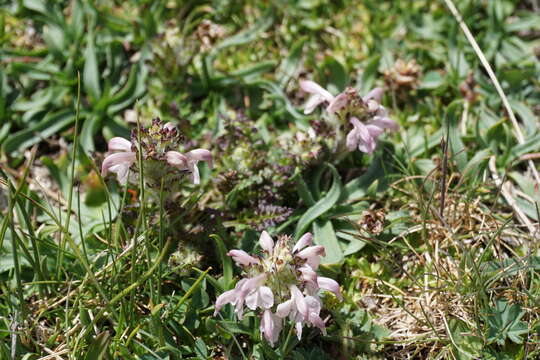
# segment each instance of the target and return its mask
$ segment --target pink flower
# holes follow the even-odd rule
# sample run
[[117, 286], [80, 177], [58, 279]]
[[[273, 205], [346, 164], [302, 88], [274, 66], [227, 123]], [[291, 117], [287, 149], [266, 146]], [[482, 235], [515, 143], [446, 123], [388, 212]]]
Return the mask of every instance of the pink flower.
[[230, 303], [235, 305], [235, 311], [239, 319], [243, 319], [243, 306], [245, 302], [250, 309], [254, 310], [258, 307], [264, 308], [268, 308], [272, 306], [274, 302], [273, 294], [271, 290], [263, 285], [267, 277], [267, 274], [261, 274], [255, 277], [243, 279], [239, 281], [234, 289], [225, 292], [216, 299], [215, 310], [214, 315], [216, 315], [224, 305]]
[[227, 303], [234, 305], [238, 318], [242, 318], [244, 305], [255, 312], [258, 308], [263, 310], [260, 327], [261, 332], [265, 339], [273, 346], [277, 340], [282, 326], [282, 319], [287, 317], [295, 323], [297, 335], [300, 340], [303, 325], [318, 327], [324, 334], [326, 330], [324, 322], [319, 316], [322, 305], [319, 295], [321, 289], [332, 292], [341, 300], [342, 296], [337, 282], [329, 278], [318, 276], [316, 272], [321, 258], [325, 253], [324, 247], [320, 245], [312, 245], [313, 236], [309, 233], [302, 236], [291, 249], [291, 238], [287, 236], [282, 236], [275, 242], [267, 232], [262, 231], [259, 242], [263, 255], [259, 256], [250, 255], [242, 250], [232, 250], [227, 253], [232, 257], [236, 264], [241, 266], [249, 277], [240, 280], [234, 289], [225, 292], [217, 298], [215, 306], [215, 314]]
[[106, 176], [110, 172], [115, 173], [120, 184], [124, 185], [127, 181], [130, 167], [136, 162], [136, 153], [131, 151], [131, 142], [125, 139], [118, 137], [113, 137], [108, 143], [108, 149], [110, 153], [104, 160], [102, 167], [102, 176]]
[[252, 292], [246, 297], [245, 301], [246, 305], [249, 309], [254, 310], [257, 308], [267, 309], [273, 306], [274, 302], [274, 298], [272, 290], [266, 286], [259, 286], [256, 290]]
[[348, 133], [346, 140], [346, 144], [347, 148], [351, 151], [357, 148], [361, 151], [367, 153], [371, 153], [375, 150], [378, 138], [383, 131], [381, 127], [371, 124], [366, 125], [362, 123], [354, 116], [350, 121], [354, 128]]
[[282, 328], [282, 319], [274, 314], [273, 315], [272, 310], [265, 310], [261, 319], [260, 326], [260, 330], [262, 334], [263, 334], [265, 338], [270, 344], [272, 348], [277, 341], [279, 337], [280, 332]]
[[293, 254], [295, 254], [307, 246], [311, 245], [313, 236], [312, 235], [311, 233], [306, 233], [300, 238], [293, 248]]
[[228, 256], [231, 256], [237, 265], [248, 266], [255, 264], [259, 264], [259, 260], [255, 257], [251, 256], [244, 251], [242, 250], [232, 250], [227, 253]]
[[[189, 172], [193, 183], [200, 184], [200, 177], [197, 165], [199, 161], [207, 161], [211, 167], [212, 157], [210, 151], [203, 149], [196, 149], [183, 154], [177, 151], [170, 150], [181, 146], [180, 142], [182, 138], [173, 123], [164, 123], [158, 118], [152, 119], [152, 125], [146, 128], [141, 127], [132, 131], [131, 141], [118, 137], [112, 138], [108, 144], [109, 155], [104, 160], [102, 167], [103, 176], [110, 172], [116, 173], [118, 181], [123, 185], [129, 180], [136, 183], [137, 177], [141, 172], [136, 161], [138, 151], [141, 150], [144, 173], [145, 185], [151, 188], [163, 189], [172, 193], [179, 190], [177, 179], [178, 172], [172, 171], [171, 167]], [[133, 177], [128, 179], [129, 169], [134, 166]]]
[[361, 151], [367, 153], [371, 153], [375, 150], [378, 138], [386, 128], [395, 132], [399, 127], [397, 123], [388, 117], [388, 111], [380, 104], [382, 97], [384, 91], [380, 88], [375, 88], [363, 97], [358, 96], [356, 89], [349, 87], [335, 97], [329, 92], [313, 81], [300, 81], [300, 87], [305, 91], [312, 94], [312, 95], [306, 104], [304, 113], [309, 114], [319, 105], [325, 102], [328, 103], [326, 110], [329, 114], [338, 114], [342, 118], [348, 118], [353, 127], [348, 133], [346, 137], [346, 146], [349, 151], [353, 151], [357, 148]]
[[175, 151], [169, 151], [165, 154], [167, 162], [172, 166], [174, 166], [182, 170], [186, 170], [191, 173], [191, 177], [192, 181], [196, 185], [200, 183], [200, 176], [197, 164], [200, 161], [206, 161], [211, 168], [212, 164], [212, 157], [211, 152], [205, 149], [196, 149], [188, 152], [185, 155], [179, 152]]
[[276, 315], [281, 318], [289, 317], [295, 324], [296, 333], [299, 340], [301, 339], [303, 324], [306, 324], [310, 326], [314, 326], [318, 328], [326, 335], [326, 331], [324, 322], [320, 317], [321, 303], [319, 298], [314, 296], [306, 296], [304, 299], [307, 315], [301, 313], [293, 300], [288, 300], [282, 303], [277, 306]]
[[272, 255], [274, 245], [274, 241], [266, 231], [262, 231], [259, 241], [261, 248], [265, 251], [270, 255]]
[[312, 81], [306, 80], [300, 82], [301, 89], [313, 95], [307, 100], [304, 112], [306, 115], [312, 113], [316, 107], [325, 101], [329, 103], [334, 100], [334, 96], [329, 92], [318, 84]]
[[320, 257], [325, 255], [325, 250], [324, 246], [319, 245], [315, 246], [311, 246], [304, 249], [296, 254], [296, 256], [306, 261], [306, 262], [313, 270], [317, 270], [320, 263]]
[[319, 287], [320, 288], [334, 293], [339, 300], [343, 300], [343, 297], [340, 291], [340, 288], [338, 283], [334, 280], [330, 278], [324, 277], [319, 276], [318, 278], [317, 276], [317, 283]]

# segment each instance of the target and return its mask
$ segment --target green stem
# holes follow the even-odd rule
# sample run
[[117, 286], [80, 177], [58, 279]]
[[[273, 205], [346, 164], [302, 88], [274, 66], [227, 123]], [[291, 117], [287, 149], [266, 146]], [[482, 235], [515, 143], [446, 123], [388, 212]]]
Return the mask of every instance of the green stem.
[[[165, 244], [163, 249], [154, 263], [148, 270], [133, 283], [118, 294], [114, 297], [108, 302], [108, 306], [111, 307], [117, 303], [133, 291], [151, 277], [158, 268], [163, 260], [166, 256], [172, 243], [173, 242], [169, 239]], [[86, 336], [92, 329], [95, 324], [106, 314], [107, 308], [103, 308], [94, 318], [93, 320], [79, 336], [78, 341]]]
[[284, 359], [285, 359], [287, 355], [290, 351], [287, 350], [289, 343], [294, 327], [294, 325], [291, 325], [288, 332], [287, 336], [282, 348], [281, 353]]
[[[80, 74], [78, 71], [77, 76], [77, 99], [75, 121], [75, 127], [73, 145], [71, 166], [70, 177], [70, 187], [68, 197], [68, 201], [66, 213], [66, 225], [65, 223], [66, 232], [69, 233], [69, 228], [71, 217], [72, 206], [73, 196], [73, 189], [75, 174], [75, 164], [77, 155], [78, 141], [79, 116], [80, 110], [81, 84], [80, 78]], [[65, 248], [65, 236], [63, 236], [63, 231], [60, 234], [60, 250], [58, 254], [57, 263], [58, 264], [56, 277], [58, 280], [60, 273], [60, 269], [62, 265], [63, 259], [63, 251]], [[84, 237], [80, 240], [84, 242]], [[60, 223], [62, 220], [61, 215], [60, 217]]]

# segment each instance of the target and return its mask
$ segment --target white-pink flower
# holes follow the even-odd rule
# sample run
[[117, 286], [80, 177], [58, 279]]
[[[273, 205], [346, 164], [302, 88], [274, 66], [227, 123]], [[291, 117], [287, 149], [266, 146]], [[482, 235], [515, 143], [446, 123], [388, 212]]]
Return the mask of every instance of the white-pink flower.
[[367, 153], [371, 154], [375, 150], [378, 138], [383, 131], [381, 127], [371, 124], [366, 125], [359, 121], [356, 117], [352, 117], [350, 121], [354, 128], [347, 134], [346, 143], [347, 148], [351, 151], [357, 148], [361, 151]]
[[225, 292], [218, 297], [215, 305], [216, 313], [227, 303], [234, 305], [237, 316], [242, 319], [244, 305], [253, 310], [261, 309], [263, 311], [260, 328], [265, 339], [272, 345], [276, 342], [282, 327], [282, 319], [287, 317], [294, 322], [298, 338], [301, 337], [303, 325], [317, 327], [325, 334], [325, 323], [319, 316], [322, 305], [320, 298], [320, 290], [332, 291], [341, 301], [342, 296], [337, 282], [329, 278], [318, 276], [316, 270], [320, 263], [320, 259], [325, 253], [324, 247], [319, 245], [312, 245], [312, 236], [309, 232], [303, 236], [292, 246], [291, 238], [287, 236], [282, 236], [275, 242], [267, 232], [263, 231], [259, 240], [259, 244], [262, 250], [262, 256], [253, 256], [242, 250], [232, 250], [227, 253], [232, 257], [236, 264], [242, 267], [246, 274], [245, 278], [239, 281], [234, 289]]
[[311, 94], [312, 94], [306, 103], [304, 113], [308, 114], [312, 113], [317, 106], [324, 102], [330, 103], [334, 100], [334, 96], [330, 92], [323, 88], [318, 84], [312, 81], [304, 80], [300, 81], [300, 85], [301, 89]]
[[263, 335], [268, 342], [273, 346], [278, 340], [280, 332], [282, 328], [282, 319], [274, 314], [273, 315], [272, 311], [267, 309], [263, 313], [260, 323], [260, 330]]
[[[139, 149], [142, 153], [142, 161], [145, 184], [156, 189], [163, 189], [173, 192], [179, 189], [177, 179], [180, 173], [172, 170], [178, 169], [189, 172], [192, 182], [196, 184], [200, 184], [200, 175], [197, 165], [199, 161], [206, 161], [211, 168], [212, 162], [212, 156], [209, 150], [203, 149], [195, 149], [183, 154], [177, 151], [171, 150], [181, 146], [180, 142], [181, 138], [176, 127], [171, 122], [163, 124], [157, 117], [148, 128], [140, 128], [132, 131], [132, 141], [117, 137], [112, 138], [108, 144], [109, 155], [106, 156], [102, 165], [102, 175], [106, 176], [110, 172], [116, 173], [118, 181], [123, 185], [129, 180], [136, 183], [137, 177], [141, 172], [138, 167], [137, 156]], [[129, 171], [133, 166], [134, 177], [128, 177]]]
[[127, 181], [130, 167], [136, 162], [136, 153], [131, 151], [132, 143], [125, 139], [118, 137], [113, 137], [108, 143], [108, 149], [110, 153], [104, 160], [102, 166], [102, 176], [106, 176], [110, 172], [115, 173], [120, 184], [124, 185]]
[[199, 170], [197, 166], [199, 161], [204, 161], [208, 163], [211, 168], [212, 164], [212, 157], [211, 152], [205, 149], [196, 149], [188, 152], [185, 155], [179, 152], [175, 151], [169, 151], [165, 154], [167, 162], [171, 165], [176, 167], [182, 170], [187, 170], [191, 174], [191, 178], [192, 182], [196, 185], [200, 183], [200, 177]]
[[382, 134], [385, 129], [396, 131], [399, 127], [397, 123], [388, 116], [388, 111], [380, 104], [382, 97], [384, 91], [380, 88], [375, 88], [363, 97], [359, 97], [356, 90], [350, 87], [341, 93], [335, 96], [314, 81], [300, 81], [300, 87], [305, 91], [312, 94], [306, 104], [304, 114], [310, 114], [318, 105], [327, 102], [326, 111], [330, 114], [338, 114], [342, 118], [348, 118], [352, 128], [348, 133], [346, 137], [346, 146], [349, 151], [353, 151], [357, 148], [361, 151], [367, 153], [371, 153], [376, 149], [378, 137]]

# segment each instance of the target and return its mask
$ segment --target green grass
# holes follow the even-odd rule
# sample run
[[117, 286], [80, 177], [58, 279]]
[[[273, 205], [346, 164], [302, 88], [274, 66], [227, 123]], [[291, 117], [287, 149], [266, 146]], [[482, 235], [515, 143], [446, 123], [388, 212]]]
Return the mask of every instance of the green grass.
[[[185, 358], [324, 359], [531, 359], [540, 356], [540, 256], [538, 228], [540, 198], [536, 164], [540, 150], [538, 119], [540, 112], [540, 18], [535, 0], [455, 0], [455, 4], [479, 49], [475, 49], [446, 1], [331, 1], [327, 0], [211, 1], [52, 2], [27, 0], [0, 5], [0, 359], [181, 359]], [[257, 240], [261, 231], [298, 236], [309, 230], [328, 253], [319, 272], [340, 282], [345, 301], [326, 295], [321, 317], [327, 318], [327, 335], [306, 327], [301, 342], [284, 331], [274, 349], [260, 336], [258, 315], [250, 312], [239, 322], [229, 306], [213, 317], [215, 298], [235, 286], [241, 274], [226, 253], [233, 248], [259, 254]], [[110, 137], [128, 137], [138, 123], [147, 127], [155, 116], [174, 123], [184, 137], [182, 151], [205, 147], [213, 152], [214, 167], [200, 163], [201, 185], [192, 185], [187, 176], [179, 177], [172, 188], [145, 185], [145, 168], [138, 184], [121, 185], [112, 177], [99, 176]], [[383, 103], [401, 130], [383, 135], [373, 156], [355, 151], [339, 157], [334, 150], [336, 140], [319, 109], [307, 117], [302, 112], [306, 94], [299, 90], [299, 79], [315, 80], [335, 94], [352, 85], [363, 95], [377, 85], [386, 88]], [[310, 126], [317, 131], [315, 140], [302, 138]], [[492, 75], [478, 58], [483, 55], [493, 70]]]

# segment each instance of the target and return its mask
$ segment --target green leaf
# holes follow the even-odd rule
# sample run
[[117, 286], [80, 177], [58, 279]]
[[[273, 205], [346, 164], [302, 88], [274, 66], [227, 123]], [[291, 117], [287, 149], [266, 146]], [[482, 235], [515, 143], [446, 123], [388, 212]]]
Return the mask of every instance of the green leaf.
[[291, 47], [288, 57], [283, 61], [278, 70], [278, 77], [280, 86], [285, 86], [291, 79], [295, 74], [300, 64], [302, 52], [305, 43], [308, 37], [302, 37], [295, 41]]
[[[536, 115], [532, 111], [525, 103], [513, 100], [509, 100], [510, 104], [512, 108], [517, 114], [521, 119], [525, 126], [526, 132], [527, 134], [532, 135], [538, 131], [538, 127], [537, 122], [538, 120]], [[530, 78], [530, 73], [526, 78]]]
[[312, 206], [316, 203], [306, 183], [302, 177], [303, 176], [297, 176], [296, 185], [297, 183], [297, 192], [300, 198], [307, 206]]
[[86, 354], [87, 354], [84, 359], [87, 360], [99, 360], [108, 358], [107, 352], [111, 338], [109, 331], [104, 331], [97, 335], [94, 340], [89, 347]]
[[198, 356], [198, 357], [202, 359], [206, 359], [208, 356], [208, 351], [207, 347], [205, 343], [201, 338], [197, 338], [195, 341], [194, 348], [195, 352]]
[[371, 90], [375, 82], [375, 80], [378, 75], [378, 70], [380, 62], [381, 56], [379, 55], [375, 55], [369, 59], [367, 64], [359, 79], [357, 82], [360, 87], [359, 90], [361, 94], [365, 94]]
[[496, 300], [494, 308], [489, 309], [487, 319], [489, 327], [488, 332], [488, 343], [496, 343], [502, 346], [505, 344], [507, 338], [513, 342], [519, 344], [523, 342], [521, 335], [528, 333], [528, 326], [521, 319], [525, 313], [521, 308], [519, 304], [514, 304], [510, 305], [506, 300]]
[[314, 243], [324, 246], [326, 254], [320, 261], [324, 264], [334, 264], [339, 263], [344, 259], [344, 255], [337, 238], [331, 220], [325, 220], [323, 221], [317, 221], [313, 222], [314, 238]]
[[536, 152], [540, 150], [540, 133], [530, 138], [526, 139], [524, 143], [514, 146], [510, 151], [510, 156], [506, 161], [515, 161], [521, 156], [529, 153]]
[[345, 202], [349, 203], [357, 200], [367, 195], [371, 186], [377, 182], [377, 190], [381, 190], [385, 178], [389, 176], [385, 170], [385, 162], [384, 155], [379, 153], [373, 160], [366, 172], [360, 176], [352, 180], [345, 185], [344, 190], [340, 199], [341, 203]]
[[444, 83], [444, 79], [442, 75], [437, 71], [430, 71], [424, 75], [421, 83], [420, 88], [425, 89], [435, 89], [443, 85]]
[[34, 126], [17, 132], [7, 139], [3, 144], [3, 148], [6, 153], [22, 152], [29, 147], [53, 135], [71, 125], [75, 120], [75, 113], [71, 110], [65, 110], [52, 114], [48, 114], [44, 119]]
[[83, 86], [86, 92], [92, 96], [95, 103], [101, 98], [100, 75], [98, 65], [96, 51], [94, 44], [94, 36], [92, 33], [87, 36], [87, 45], [84, 56], [85, 62], [83, 72]]
[[337, 93], [343, 91], [348, 84], [349, 80], [348, 73], [343, 65], [333, 57], [327, 57], [324, 62], [320, 70], [321, 72], [321, 78], [325, 79], [326, 87], [329, 91], [333, 93]]
[[[226, 288], [231, 282], [233, 277], [233, 269], [231, 257], [227, 256], [227, 249], [223, 241], [219, 235], [213, 234], [209, 236], [215, 240], [218, 254], [222, 264], [224, 284]], [[222, 290], [224, 289], [219, 289]]]
[[463, 178], [480, 178], [482, 175], [483, 170], [484, 170], [491, 155], [491, 150], [488, 148], [477, 152], [469, 162], [463, 171]]
[[216, 45], [212, 51], [211, 57], [215, 57], [219, 51], [232, 46], [236, 46], [243, 45], [252, 41], [258, 38], [260, 34], [268, 29], [273, 24], [274, 20], [274, 12], [271, 6], [268, 11], [251, 27], [235, 35], [224, 40], [220, 43]]
[[95, 151], [94, 139], [98, 131], [102, 125], [102, 117], [98, 115], [92, 115], [88, 118], [87, 118], [83, 124], [80, 135], [80, 144], [85, 151], [90, 152]]
[[340, 177], [337, 171], [333, 165], [327, 164], [328, 168], [331, 170], [333, 177], [332, 185], [328, 193], [324, 196], [305, 212], [300, 219], [296, 227], [295, 238], [297, 239], [305, 233], [311, 223], [325, 213], [335, 205], [340, 197], [342, 190], [342, 186]]
[[467, 165], [467, 157], [466, 150], [459, 131], [459, 123], [461, 116], [462, 100], [456, 100], [449, 105], [446, 111], [445, 117], [448, 133], [449, 148], [451, 151], [450, 158], [457, 163], [458, 169], [462, 172], [464, 171]]

